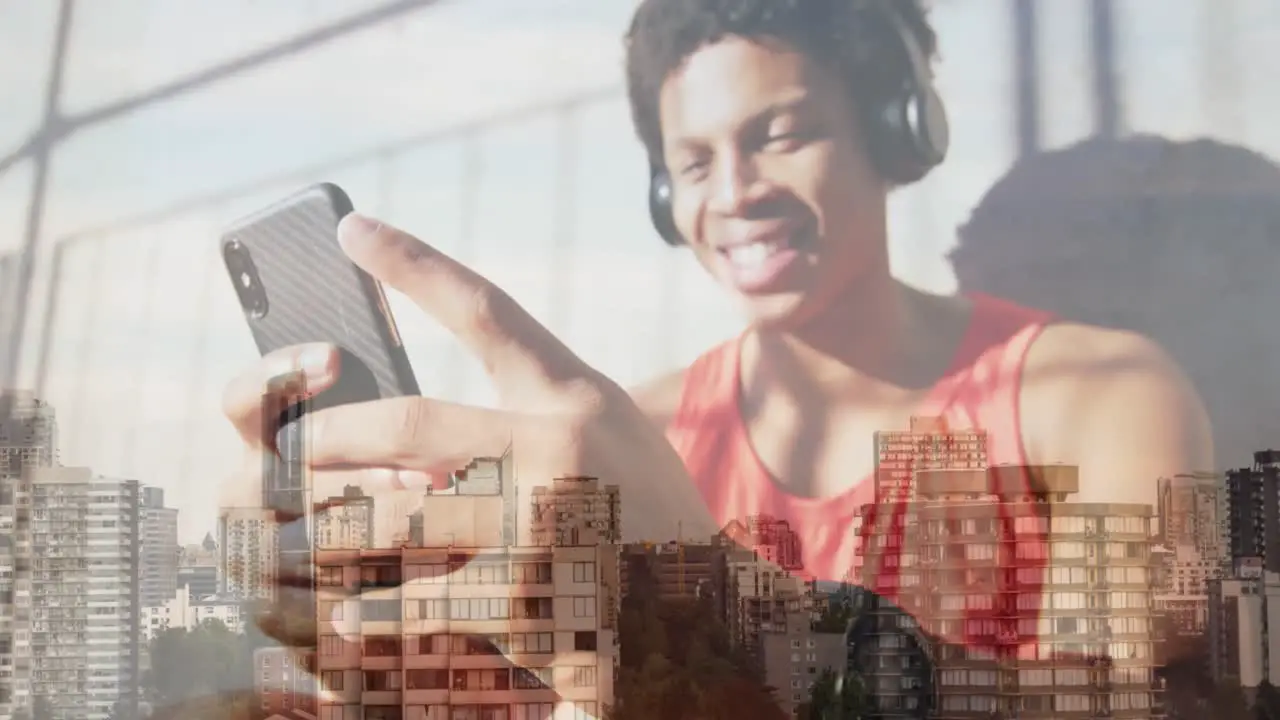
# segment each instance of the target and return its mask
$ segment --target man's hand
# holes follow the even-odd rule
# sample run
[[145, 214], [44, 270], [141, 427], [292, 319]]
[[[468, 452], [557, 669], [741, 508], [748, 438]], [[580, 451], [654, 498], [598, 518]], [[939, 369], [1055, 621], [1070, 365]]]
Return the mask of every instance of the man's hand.
[[[500, 409], [493, 410], [448, 403], [425, 397], [403, 397], [317, 410], [306, 421], [313, 492], [318, 498], [337, 493], [346, 484], [356, 484], [374, 497], [406, 486], [424, 488], [434, 478], [461, 468], [477, 456], [498, 456], [511, 444], [517, 470], [519, 543], [529, 543], [530, 488], [563, 476], [594, 476], [621, 489], [623, 527], [629, 536], [664, 540], [676, 537], [681, 522], [686, 536], [710, 537], [717, 529], [675, 451], [620, 387], [581, 361], [503, 291], [459, 263], [401, 231], [351, 215], [339, 226], [342, 245], [353, 261], [383, 283], [405, 294], [424, 312], [452, 332], [480, 359], [500, 393]], [[274, 453], [274, 428], [263, 427], [264, 404], [281, 408], [300, 397], [300, 387], [313, 396], [332, 384], [341, 372], [334, 348], [316, 345], [286, 349], [258, 362], [228, 388], [223, 408], [244, 441], [245, 455], [242, 475], [224, 495], [224, 503], [242, 506], [260, 504], [264, 460]], [[306, 376], [305, 386], [268, 390], [282, 374]]]
[[[339, 226], [342, 245], [353, 261], [380, 281], [402, 293], [461, 340], [483, 364], [500, 394], [500, 410], [470, 407], [422, 397], [395, 398], [316, 411], [308, 420], [309, 460], [317, 493], [355, 482], [374, 493], [401, 486], [425, 486], [433, 476], [446, 475], [479, 456], [498, 456], [512, 443], [522, 491], [560, 476], [598, 476], [602, 483], [620, 485], [627, 533], [662, 540], [675, 537], [680, 521], [686, 534], [709, 536], [716, 530], [677, 454], [620, 387], [583, 362], [498, 287], [407, 233], [352, 214]], [[333, 348], [321, 345], [290, 348], [263, 359], [230, 386], [224, 408], [247, 446], [249, 483], [237, 483], [246, 498], [259, 498], [263, 452], [272, 452], [269, 429], [262, 428], [263, 402], [283, 405], [297, 395], [263, 397], [270, 379], [293, 372], [307, 376], [306, 392], [313, 395], [331, 385], [341, 371]], [[526, 492], [521, 493], [519, 512], [524, 519], [530, 510]]]

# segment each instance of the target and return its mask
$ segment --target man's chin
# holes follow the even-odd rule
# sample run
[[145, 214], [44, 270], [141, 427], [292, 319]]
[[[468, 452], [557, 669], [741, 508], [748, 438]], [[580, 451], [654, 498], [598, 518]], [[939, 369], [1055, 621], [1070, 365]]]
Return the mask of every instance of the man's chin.
[[798, 329], [814, 315], [814, 309], [808, 294], [802, 291], [790, 291], [753, 296], [742, 296], [740, 301], [745, 310], [749, 324], [755, 329], [770, 331], [786, 331]]

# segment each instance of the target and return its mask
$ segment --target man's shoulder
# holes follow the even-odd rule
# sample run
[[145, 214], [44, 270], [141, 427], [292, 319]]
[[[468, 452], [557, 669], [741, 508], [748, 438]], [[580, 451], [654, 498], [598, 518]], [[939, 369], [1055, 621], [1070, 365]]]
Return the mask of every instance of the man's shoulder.
[[[1144, 431], [1199, 444], [1207, 422], [1200, 397], [1178, 364], [1155, 341], [1136, 333], [1073, 323], [1047, 325], [1029, 350], [1022, 374], [1021, 401], [1024, 434], [1029, 434], [1035, 446], [1057, 458], [1072, 458], [1086, 452], [1088, 444], [1101, 445], [1100, 436]], [[1071, 428], [1073, 432], [1063, 434], [1063, 428]]]
[[1082, 382], [1095, 382], [1102, 378], [1163, 376], [1179, 373], [1178, 368], [1165, 350], [1150, 338], [1134, 332], [1072, 322], [1053, 322], [1045, 326], [1028, 350], [1025, 367], [1028, 380], [1043, 379], [1045, 385], [1072, 386]]

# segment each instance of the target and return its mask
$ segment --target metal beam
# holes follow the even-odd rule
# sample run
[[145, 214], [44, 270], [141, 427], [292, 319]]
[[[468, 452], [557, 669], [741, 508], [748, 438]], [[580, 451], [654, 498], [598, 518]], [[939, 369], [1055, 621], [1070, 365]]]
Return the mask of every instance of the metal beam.
[[146, 91], [73, 115], [66, 116], [56, 128], [42, 128], [20, 146], [0, 159], [0, 174], [17, 162], [34, 155], [42, 145], [52, 145], [85, 128], [115, 119], [145, 106], [191, 93], [241, 74], [315, 48], [334, 40], [442, 2], [442, 0], [395, 0], [379, 7], [295, 36], [282, 42], [206, 69]]
[[1041, 146], [1039, 48], [1037, 33], [1037, 23], [1036, 0], [1011, 0], [1014, 36], [1015, 103], [1017, 135], [1020, 157], [1037, 152]]
[[1095, 134], [1105, 138], [1117, 138], [1122, 131], [1122, 111], [1118, 79], [1116, 50], [1115, 9], [1112, 0], [1090, 0], [1090, 29], [1095, 121]]
[[124, 217], [104, 225], [90, 227], [59, 239], [58, 244], [110, 235], [126, 229], [160, 221], [213, 204], [231, 202], [250, 194], [307, 178], [320, 177], [360, 163], [390, 156], [416, 146], [479, 134], [494, 127], [518, 121], [528, 117], [609, 100], [620, 96], [621, 87], [611, 84], [566, 98], [558, 98], [517, 107], [479, 119], [467, 120], [407, 136], [399, 139], [369, 146], [320, 161], [314, 164], [261, 178], [249, 183], [195, 196], [161, 209]]
[[41, 124], [43, 141], [35, 145], [31, 157], [33, 161], [32, 188], [21, 247], [10, 287], [5, 288], [8, 310], [0, 316], [0, 330], [7, 346], [0, 363], [0, 388], [12, 389], [16, 386], [17, 375], [36, 254], [36, 244], [42, 232], [54, 132], [63, 122], [60, 112], [61, 97], [76, 0], [61, 0], [45, 93]]

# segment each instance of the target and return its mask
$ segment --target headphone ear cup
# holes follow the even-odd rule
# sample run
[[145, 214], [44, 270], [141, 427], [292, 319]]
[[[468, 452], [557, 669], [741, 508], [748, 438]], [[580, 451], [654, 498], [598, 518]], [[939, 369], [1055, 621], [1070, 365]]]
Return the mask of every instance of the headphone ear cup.
[[651, 222], [662, 239], [669, 245], [675, 247], [683, 245], [684, 241], [674, 221], [672, 202], [673, 187], [669, 175], [664, 169], [657, 167], [651, 167], [648, 204]]
[[934, 89], [926, 87], [907, 90], [881, 105], [869, 116], [868, 151], [877, 169], [886, 180], [897, 185], [914, 183], [925, 176], [945, 158], [949, 145], [949, 127], [944, 106]]

